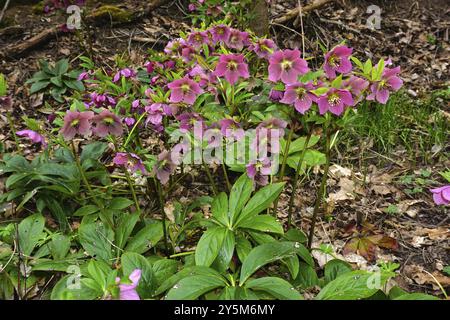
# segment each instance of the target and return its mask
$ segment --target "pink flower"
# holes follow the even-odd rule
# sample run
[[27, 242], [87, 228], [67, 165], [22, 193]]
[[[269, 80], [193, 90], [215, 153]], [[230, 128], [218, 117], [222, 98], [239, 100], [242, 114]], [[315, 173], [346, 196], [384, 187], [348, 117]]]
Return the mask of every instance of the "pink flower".
[[140, 269], [136, 269], [129, 275], [129, 279], [131, 282], [131, 284], [119, 284], [120, 282], [120, 278], [116, 278], [116, 283], [118, 283], [119, 288], [120, 292], [119, 297], [120, 300], [140, 300], [140, 298], [136, 290], [137, 287], [141, 278], [142, 271]]
[[199, 84], [192, 80], [187, 77], [183, 77], [185, 78], [175, 80], [168, 84], [168, 88], [171, 89], [170, 102], [175, 103], [183, 102], [190, 105], [194, 104], [195, 101], [198, 95], [203, 93], [203, 89], [200, 88]]
[[242, 50], [244, 46], [246, 46], [250, 44], [249, 38], [249, 34], [246, 32], [241, 32], [240, 30], [234, 29], [230, 29], [230, 34], [228, 40], [227, 42], [226, 40], [226, 45], [230, 48], [236, 49], [236, 50], [240, 51]]
[[64, 118], [64, 124], [61, 130], [62, 135], [64, 136], [65, 140], [72, 140], [77, 133], [81, 135], [86, 136], [91, 133], [91, 127], [90, 120], [94, 117], [94, 113], [90, 111], [81, 112], [75, 111], [67, 111], [67, 112]]
[[279, 90], [273, 89], [272, 88], [269, 94], [269, 99], [273, 101], [279, 101], [283, 98], [284, 94], [284, 92]]
[[18, 136], [26, 137], [29, 139], [34, 143], [40, 143], [45, 149], [47, 146], [47, 144], [45, 139], [43, 136], [36, 132], [31, 130], [23, 130], [16, 132], [17, 137]]
[[320, 114], [324, 114], [328, 111], [336, 115], [340, 115], [343, 113], [346, 106], [353, 106], [354, 102], [353, 98], [350, 92], [347, 90], [338, 89], [332, 88], [324, 95], [318, 98], [317, 104], [318, 102], [319, 110]]
[[222, 25], [217, 25], [212, 28], [211, 31], [212, 36], [215, 43], [221, 42], [225, 43], [228, 42], [231, 32], [229, 27], [225, 25], [221, 24]]
[[446, 205], [450, 204], [450, 185], [447, 185], [442, 187], [429, 190], [433, 193], [433, 199], [436, 205]]
[[251, 45], [250, 44], [249, 50], [254, 51], [257, 55], [257, 56], [261, 58], [268, 59], [269, 57], [273, 52], [276, 48], [276, 44], [272, 40], [268, 39], [258, 39], [256, 42]]
[[249, 78], [249, 74], [248, 67], [244, 60], [244, 56], [241, 54], [238, 55], [234, 54], [223, 55], [220, 56], [219, 61], [214, 72], [218, 76], [224, 76], [227, 81], [232, 85], [236, 83], [240, 77]]
[[252, 142], [251, 147], [252, 149], [257, 151], [258, 153], [262, 151], [266, 148], [266, 151], [272, 153], [279, 153], [280, 149], [280, 145], [279, 141], [284, 135], [284, 130], [287, 126], [287, 122], [283, 120], [275, 118], [271, 118], [260, 123], [256, 128], [256, 139]]
[[136, 76], [137, 74], [135, 71], [129, 68], [125, 68], [116, 73], [113, 79], [113, 82], [116, 82], [120, 80], [121, 76], [125, 77], [126, 78], [132, 78]]
[[397, 76], [400, 72], [400, 66], [395, 68], [385, 68], [382, 76], [381, 81], [373, 83], [370, 88], [372, 92], [367, 96], [366, 100], [375, 100], [382, 104], [386, 104], [389, 99], [390, 91], [397, 91], [402, 87], [403, 81]]
[[208, 38], [207, 34], [205, 32], [195, 31], [191, 33], [190, 33], [187, 40], [187, 44], [197, 48], [201, 47], [203, 44], [207, 44], [209, 39]]
[[94, 92], [90, 94], [91, 102], [90, 104], [95, 104], [95, 106], [99, 107], [104, 106], [106, 107], [110, 105], [114, 106], [116, 103], [116, 101], [111, 97], [105, 94], [99, 94], [96, 92]]
[[124, 167], [134, 173], [138, 171], [139, 169], [143, 175], [147, 174], [147, 172], [143, 163], [139, 156], [133, 153], [128, 153], [118, 152], [120, 153], [116, 153], [115, 157], [113, 158], [113, 162], [115, 165]]
[[349, 87], [349, 89], [354, 97], [354, 105], [355, 105], [362, 100], [363, 96], [362, 97], [362, 92], [369, 86], [369, 82], [361, 78], [352, 75], [348, 80], [344, 81], [343, 86], [345, 87]]
[[136, 120], [132, 117], [127, 117], [124, 119], [124, 123], [129, 127], [131, 127], [135, 124]]
[[280, 101], [282, 103], [289, 104], [293, 104], [296, 110], [302, 114], [311, 108], [313, 102], [317, 102], [317, 97], [310, 91], [314, 89], [314, 86], [310, 83], [305, 84], [301, 83], [295, 84], [286, 86], [286, 90], [283, 97]]
[[286, 84], [293, 84], [297, 82], [298, 76], [307, 73], [309, 69], [306, 61], [300, 58], [301, 53], [298, 49], [292, 50], [287, 49], [282, 51], [277, 51], [269, 57], [269, 69], [268, 67], [269, 74], [268, 79], [271, 81], [276, 82], [280, 80]]
[[148, 116], [146, 122], [146, 124], [150, 123], [157, 126], [162, 124], [162, 120], [164, 115], [172, 115], [172, 110], [170, 106], [166, 104], [160, 103], [155, 103], [153, 104], [145, 107], [145, 111], [147, 112]]
[[204, 123], [202, 118], [199, 114], [195, 113], [184, 112], [178, 116], [177, 115], [177, 120], [181, 122], [179, 127], [181, 132], [187, 132], [191, 130], [197, 122], [200, 122], [202, 128], [204, 127]]
[[123, 128], [122, 126], [121, 119], [117, 115], [106, 109], [99, 114], [93, 117], [92, 121], [95, 125], [93, 132], [98, 136], [102, 138], [110, 134], [114, 136], [121, 136], [123, 132]]
[[245, 134], [244, 131], [240, 126], [239, 123], [235, 121], [232, 119], [222, 119], [220, 122], [221, 131], [222, 135], [228, 138], [229, 137], [234, 137], [237, 141], [243, 139]]
[[158, 156], [158, 157], [157, 161], [153, 170], [158, 180], [163, 184], [167, 184], [168, 180], [169, 182], [170, 175], [174, 173], [176, 168], [176, 164], [172, 161], [171, 155], [168, 151], [164, 150]]
[[352, 53], [352, 49], [345, 46], [337, 46], [325, 55], [325, 62], [323, 68], [326, 74], [330, 78], [335, 78], [337, 72], [344, 74], [349, 73], [352, 69], [352, 65], [349, 59]]
[[194, 3], [193, 5], [192, 3], [188, 5], [188, 10], [191, 12], [196, 11], [196, 7]]
[[268, 184], [268, 176], [271, 175], [272, 171], [271, 163], [270, 159], [266, 158], [262, 158], [251, 162], [246, 166], [246, 170], [248, 177], [255, 181], [256, 184], [259, 185], [263, 186]]
[[153, 72], [155, 68], [156, 64], [155, 62], [151, 61], [147, 61], [144, 65], [144, 66], [149, 74]]

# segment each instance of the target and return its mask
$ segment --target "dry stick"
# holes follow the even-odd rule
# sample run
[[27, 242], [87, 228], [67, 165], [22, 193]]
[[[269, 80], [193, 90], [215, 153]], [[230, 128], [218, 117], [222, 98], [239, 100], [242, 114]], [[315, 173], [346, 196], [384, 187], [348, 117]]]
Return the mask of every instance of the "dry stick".
[[306, 53], [305, 50], [305, 42], [304, 31], [303, 18], [303, 14], [302, 9], [301, 0], [298, 0], [298, 8], [300, 20], [301, 29], [302, 41], [302, 50], [303, 58], [304, 58]]
[[288, 216], [288, 227], [287, 225], [288, 230], [290, 229], [292, 218], [294, 200], [296, 193], [298, 180], [300, 173], [301, 167], [303, 163], [304, 158], [310, 139], [312, 135], [312, 130], [309, 130], [304, 146], [304, 149], [303, 149], [298, 162], [295, 175], [292, 184], [292, 191], [291, 196], [289, 201]]
[[[299, 13], [300, 9], [299, 7], [296, 8], [287, 12], [284, 16], [274, 19], [273, 22], [281, 24], [291, 20], [297, 17]], [[309, 5], [302, 8], [302, 13], [307, 13], [314, 10], [319, 8], [326, 4], [336, 1], [334, 0], [319, 0]]]
[[314, 235], [314, 231], [318, 213], [325, 193], [328, 174], [329, 170], [330, 162], [331, 136], [330, 123], [328, 123], [326, 131], [326, 162], [325, 167], [316, 201], [313, 213], [308, 240], [308, 248], [311, 249], [311, 247]]
[[6, 0], [6, 2], [1, 12], [0, 13], [0, 22], [1, 22], [7, 9], [9, 5], [10, 0]]

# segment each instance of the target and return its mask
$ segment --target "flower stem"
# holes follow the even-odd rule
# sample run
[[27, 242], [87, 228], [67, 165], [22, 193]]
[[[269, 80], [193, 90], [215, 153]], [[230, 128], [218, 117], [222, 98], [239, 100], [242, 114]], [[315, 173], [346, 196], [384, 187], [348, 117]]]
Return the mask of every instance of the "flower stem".
[[309, 130], [308, 134], [306, 138], [304, 147], [300, 155], [299, 161], [297, 165], [296, 171], [293, 182], [292, 183], [292, 191], [289, 202], [288, 215], [288, 222], [287, 229], [289, 230], [291, 225], [292, 219], [293, 208], [294, 204], [294, 200], [296, 193], [298, 180], [300, 173], [301, 168], [303, 163], [305, 154], [308, 147], [309, 142], [312, 135], [312, 130]]
[[225, 164], [222, 160], [222, 167], [226, 183], [227, 187], [227, 189], [230, 193], [231, 189], [231, 186], [227, 171], [227, 169]]
[[155, 178], [153, 178], [156, 190], [157, 190], [161, 213], [163, 218], [162, 220], [163, 232], [165, 250], [167, 254], [170, 254], [168, 242], [167, 232], [166, 221], [167, 217], [164, 208], [164, 196], [162, 191], [162, 187], [158, 180]]
[[209, 180], [210, 180], [211, 186], [212, 186], [214, 195], [216, 195], [218, 194], [218, 190], [216, 186], [213, 178], [210, 171], [208, 166], [204, 163], [203, 162], [203, 166], [205, 170]]
[[[141, 217], [141, 212], [139, 203], [134, 187], [131, 177], [127, 168], [124, 165], [123, 170], [123, 171], [130, 189], [136, 208], [137, 212]], [[118, 148], [116, 139], [113, 136], [112, 138], [113, 142], [115, 151], [116, 153], [119, 152], [119, 148]]]
[[[292, 126], [289, 132], [285, 147], [283, 154], [283, 158], [281, 167], [277, 181], [278, 180], [282, 180], [284, 177], [285, 169], [290, 147], [291, 142], [294, 131], [294, 127], [293, 129]], [[279, 195], [275, 200], [273, 210], [273, 214], [276, 215], [278, 205], [279, 197]]]
[[326, 187], [330, 164], [331, 142], [331, 126], [329, 122], [326, 128], [326, 162], [325, 166], [324, 171], [315, 204], [311, 223], [309, 235], [308, 240], [308, 248], [311, 249], [311, 247], [314, 235], [315, 226], [319, 209], [320, 207], [326, 191]]
[[71, 142], [73, 157], [74, 155], [75, 162], [82, 179], [85, 186], [92, 197], [92, 199], [100, 210], [102, 220], [105, 220], [107, 224], [111, 227], [112, 230], [114, 230], [114, 226], [113, 223], [106, 213], [103, 204], [99, 201], [95, 195], [93, 190], [87, 178], [86, 177], [84, 170], [82, 167], [74, 142], [73, 141]]
[[16, 150], [19, 151], [20, 151], [19, 141], [17, 135], [16, 136], [16, 131], [14, 125], [14, 123], [12, 119], [10, 111], [6, 113], [7, 118], [11, 131], [12, 135], [13, 135], [16, 146]]

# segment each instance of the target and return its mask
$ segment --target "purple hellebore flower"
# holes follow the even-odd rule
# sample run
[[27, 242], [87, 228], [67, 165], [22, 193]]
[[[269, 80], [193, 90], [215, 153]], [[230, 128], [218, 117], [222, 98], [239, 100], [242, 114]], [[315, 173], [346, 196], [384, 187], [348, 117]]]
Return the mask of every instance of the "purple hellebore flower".
[[223, 136], [228, 137], [226, 138], [232, 137], [236, 139], [237, 141], [243, 139], [245, 134], [244, 130], [240, 127], [240, 124], [232, 119], [223, 119], [219, 121], [220, 125], [220, 130]]
[[187, 40], [187, 44], [193, 46], [194, 48], [198, 48], [202, 46], [206, 43], [207, 44], [209, 40], [206, 32], [197, 31], [193, 31], [195, 32], [190, 33]]
[[182, 59], [185, 63], [189, 62], [194, 59], [193, 58], [196, 52], [194, 47], [191, 46], [186, 44], [182, 44], [181, 48], [181, 55]]
[[317, 101], [319, 108], [319, 113], [322, 115], [329, 111], [334, 114], [339, 116], [343, 113], [346, 106], [354, 106], [354, 101], [350, 91], [341, 89], [332, 88], [325, 94], [319, 97]]
[[202, 87], [206, 86], [209, 82], [209, 77], [206, 73], [204, 69], [199, 65], [195, 65], [189, 72], [188, 75], [193, 79], [198, 82], [201, 87]]
[[256, 138], [252, 144], [252, 149], [256, 150], [261, 151], [264, 145], [262, 144], [267, 144], [267, 151], [273, 153], [279, 153], [279, 148], [280, 146], [279, 141], [284, 135], [284, 130], [287, 126], [287, 122], [283, 120], [275, 118], [271, 118], [260, 123], [256, 128]]
[[111, 105], [115, 105], [116, 103], [115, 99], [107, 95], [103, 94], [99, 94], [96, 92], [94, 92], [90, 94], [91, 101], [98, 107]]
[[132, 127], [136, 122], [136, 120], [132, 117], [127, 117], [124, 119], [124, 123], [129, 127]]
[[68, 111], [64, 117], [64, 124], [61, 130], [62, 135], [64, 136], [65, 140], [72, 140], [77, 133], [81, 135], [86, 136], [91, 133], [91, 126], [90, 122], [94, 116], [94, 113], [91, 111], [80, 112], [76, 111]]
[[10, 96], [3, 96], [1, 97], [0, 98], [0, 106], [3, 110], [8, 111], [10, 111], [12, 108], [12, 104], [13, 106], [12, 100]]
[[120, 292], [119, 297], [120, 300], [140, 300], [140, 298], [136, 290], [137, 287], [141, 278], [142, 272], [140, 269], [136, 269], [129, 275], [129, 279], [131, 282], [131, 284], [120, 284], [120, 278], [116, 278], [116, 283], [118, 283], [119, 288]]
[[99, 114], [93, 117], [92, 120], [95, 125], [93, 132], [98, 136], [102, 138], [110, 134], [114, 136], [121, 136], [123, 132], [123, 128], [122, 126], [121, 119], [117, 115], [106, 109]]
[[174, 173], [176, 168], [176, 164], [172, 161], [171, 153], [169, 151], [165, 150], [158, 155], [158, 158], [153, 170], [154, 173], [159, 181], [163, 184], [167, 184], [168, 180], [169, 182], [170, 175]]
[[397, 91], [402, 87], [403, 81], [397, 76], [400, 72], [400, 66], [395, 68], [385, 68], [382, 76], [381, 81], [373, 83], [370, 87], [371, 93], [365, 98], [368, 100], [375, 100], [382, 104], [386, 104], [389, 98], [390, 91]]
[[188, 5], [188, 9], [191, 13], [192, 12], [196, 11], [196, 7], [195, 4], [192, 3]]
[[152, 61], [147, 61], [144, 65], [144, 66], [149, 74], [153, 72], [155, 68], [156, 63]]
[[349, 73], [352, 69], [352, 65], [349, 59], [352, 53], [352, 49], [345, 46], [337, 46], [325, 55], [325, 62], [323, 68], [327, 76], [332, 79], [336, 77], [336, 72], [344, 74]]
[[433, 193], [433, 199], [436, 205], [446, 205], [450, 204], [450, 185], [447, 185], [445, 186], [429, 190]]
[[283, 97], [284, 96], [284, 92], [279, 90], [273, 89], [272, 88], [269, 94], [269, 99], [273, 100], [271, 101], [276, 101], [276, 102], [280, 101]]
[[168, 43], [164, 49], [164, 52], [169, 55], [173, 55], [178, 54], [181, 48], [180, 46], [181, 44], [182, 39], [180, 38], [179, 38], [168, 42]]
[[116, 82], [120, 80], [121, 76], [125, 77], [126, 78], [132, 78], [136, 76], [137, 74], [135, 71], [129, 68], [125, 68], [116, 73], [113, 79], [113, 82]]
[[255, 161], [250, 162], [246, 167], [246, 170], [248, 177], [252, 179], [258, 185], [263, 186], [268, 184], [268, 176], [271, 175], [272, 171], [271, 163], [270, 159], [266, 158], [262, 158]]
[[243, 32], [239, 30], [235, 29], [230, 29], [230, 33], [227, 42], [226, 40], [226, 45], [230, 48], [236, 49], [236, 50], [240, 51], [246, 46], [250, 44], [248, 32]]
[[22, 130], [17, 132], [16, 133], [17, 136], [26, 137], [32, 141], [34, 143], [40, 143], [45, 148], [48, 146], [44, 137], [38, 133], [32, 130]]
[[297, 82], [298, 76], [307, 73], [309, 69], [306, 61], [300, 57], [301, 53], [299, 49], [291, 50], [287, 49], [277, 51], [270, 56], [269, 61], [269, 65], [268, 69], [269, 73], [268, 79], [271, 81], [276, 82], [280, 80], [286, 84], [293, 84]]
[[313, 93], [309, 92], [315, 88], [311, 83], [302, 84], [304, 83], [298, 83], [296, 84], [286, 86], [286, 90], [283, 97], [279, 102], [286, 104], [293, 104], [296, 110], [302, 114], [311, 108], [313, 102], [317, 102], [317, 97]]
[[344, 87], [348, 87], [354, 97], [354, 106], [359, 102], [362, 100], [362, 92], [369, 86], [369, 82], [361, 78], [352, 75], [348, 80], [344, 81], [343, 85]]
[[143, 175], [147, 174], [147, 172], [143, 163], [139, 156], [133, 153], [128, 153], [118, 152], [113, 159], [113, 162], [115, 165], [124, 167], [134, 173], [139, 170]]
[[228, 42], [231, 32], [229, 27], [223, 24], [222, 24], [214, 26], [211, 30], [211, 32], [213, 39], [214, 43], [222, 42], [224, 43]]
[[84, 80], [89, 79], [89, 72], [83, 71], [85, 72], [81, 72], [77, 79], [79, 81], [80, 81]]
[[258, 39], [256, 42], [251, 45], [250, 44], [249, 50], [254, 51], [258, 57], [266, 59], [270, 58], [269, 57], [273, 52], [276, 48], [276, 45], [274, 41], [269, 39]]
[[200, 88], [199, 84], [192, 80], [187, 77], [183, 77], [185, 78], [175, 80], [168, 84], [168, 88], [171, 89], [170, 102], [175, 103], [183, 102], [190, 105], [194, 104], [195, 101], [198, 95], [204, 93], [203, 89]]
[[186, 132], [190, 131], [197, 122], [201, 122], [202, 127], [204, 127], [204, 125], [203, 120], [199, 114], [195, 113], [193, 113], [185, 112], [176, 117], [179, 122], [180, 120], [180, 131], [185, 132]]
[[160, 103], [155, 103], [153, 104], [145, 107], [145, 110], [148, 114], [148, 116], [145, 123], [147, 124], [150, 123], [157, 126], [162, 124], [162, 120], [164, 115], [172, 115], [172, 110], [170, 106], [166, 104]]
[[229, 55], [222, 54], [219, 59], [219, 61], [214, 72], [218, 76], [224, 76], [227, 81], [232, 85], [236, 83], [240, 77], [249, 78], [248, 66], [245, 62], [243, 54], [236, 55], [238, 54], [227, 54]]

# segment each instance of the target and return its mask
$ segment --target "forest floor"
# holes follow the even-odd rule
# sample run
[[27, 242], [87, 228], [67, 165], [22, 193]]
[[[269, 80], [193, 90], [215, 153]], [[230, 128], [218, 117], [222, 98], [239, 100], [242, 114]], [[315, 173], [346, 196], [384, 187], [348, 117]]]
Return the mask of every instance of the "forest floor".
[[[443, 183], [438, 172], [450, 168], [448, 129], [450, 106], [448, 91], [443, 95], [449, 83], [449, 39], [450, 15], [449, 6], [444, 6], [442, 1], [347, 1], [331, 3], [305, 16], [303, 20], [304, 44], [299, 18], [284, 25], [273, 24], [270, 28], [280, 47], [304, 47], [309, 57], [321, 53], [318, 41], [329, 47], [344, 40], [354, 48], [358, 57], [393, 57], [395, 65], [400, 65], [405, 83], [404, 96], [394, 101], [403, 113], [396, 115], [395, 121], [406, 121], [400, 127], [409, 130], [403, 140], [397, 138], [404, 132], [391, 131], [387, 148], [380, 140], [376, 124], [372, 124], [375, 133], [345, 132], [346, 145], [334, 151], [326, 212], [321, 218], [316, 235], [315, 246], [322, 243], [331, 244], [336, 255], [362, 268], [369, 268], [376, 259], [398, 262], [401, 266], [400, 275], [394, 279], [400, 286], [410, 291], [418, 291], [440, 295], [438, 282], [445, 288], [450, 286], [450, 278], [442, 270], [450, 264], [449, 244], [450, 217], [448, 208], [434, 206], [429, 189]], [[161, 50], [168, 41], [190, 26], [179, 1], [169, 1], [141, 20], [131, 24], [114, 25], [106, 23], [93, 29], [92, 52], [98, 65], [113, 64], [116, 55], [124, 54], [133, 65], [143, 65], [148, 49]], [[19, 120], [22, 115], [45, 118], [47, 111], [42, 94], [30, 96], [29, 89], [24, 83], [37, 70], [39, 59], [54, 61], [63, 58], [69, 58], [74, 63], [79, 56], [87, 54], [86, 42], [74, 33], [66, 33], [20, 56], [0, 57], [0, 73], [6, 74], [14, 99], [14, 117]], [[6, 14], [11, 26], [20, 25], [19, 29], [0, 29], [0, 51], [29, 39], [43, 30], [64, 22], [65, 16], [37, 14], [30, 5], [12, 7]], [[368, 222], [377, 234], [379, 229], [399, 242], [395, 250], [375, 248], [367, 254], [343, 253], [343, 246], [352, 238], [347, 227], [357, 216]], [[304, 230], [308, 229], [315, 194], [321, 174], [313, 169], [308, 183], [299, 188], [295, 201], [297, 210], [294, 224]], [[207, 179], [198, 176], [194, 183], [184, 182], [173, 194], [173, 199], [185, 199], [208, 194]], [[437, 116], [445, 122], [442, 144], [433, 143], [431, 137], [424, 146], [421, 135], [433, 135], [433, 128], [426, 127]], [[381, 7], [381, 30], [370, 30], [365, 25], [369, 15], [366, 10], [372, 3]], [[287, 1], [278, 0], [271, 3], [271, 18], [279, 17], [297, 5], [297, 0]], [[6, 121], [0, 121], [0, 139], [8, 150], [13, 143]], [[286, 220], [290, 191], [289, 187], [280, 199], [279, 219]], [[417, 110], [408, 113], [408, 108], [418, 108], [427, 107], [421, 127], [411, 117]], [[120, 6], [129, 9], [139, 6], [140, 1], [125, 0]], [[314, 253], [321, 266], [331, 257]], [[0, 181], [0, 193], [4, 187], [4, 181]], [[0, 120], [5, 120], [1, 113]]]

